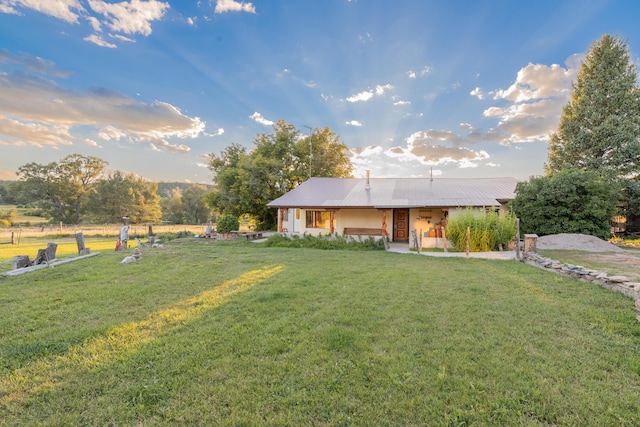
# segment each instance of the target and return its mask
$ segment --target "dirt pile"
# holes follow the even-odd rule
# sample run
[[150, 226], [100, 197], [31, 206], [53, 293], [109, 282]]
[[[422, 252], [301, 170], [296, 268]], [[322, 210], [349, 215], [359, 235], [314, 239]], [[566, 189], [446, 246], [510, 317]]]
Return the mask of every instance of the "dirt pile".
[[561, 234], [542, 236], [537, 239], [537, 248], [543, 250], [551, 250], [555, 249], [562, 250], [578, 250], [590, 252], [620, 252], [624, 250], [608, 242], [593, 236], [581, 234], [561, 233]]

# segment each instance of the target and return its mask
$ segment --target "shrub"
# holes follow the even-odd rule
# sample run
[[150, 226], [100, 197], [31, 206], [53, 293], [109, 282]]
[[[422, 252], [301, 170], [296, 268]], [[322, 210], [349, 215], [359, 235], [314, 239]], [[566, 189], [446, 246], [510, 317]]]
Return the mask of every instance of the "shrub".
[[216, 232], [222, 234], [226, 234], [239, 229], [239, 221], [236, 216], [227, 214], [219, 218], [216, 224]]
[[267, 239], [265, 245], [270, 247], [311, 248], [329, 250], [341, 249], [352, 250], [377, 250], [386, 249], [383, 240], [372, 237], [362, 238], [354, 238], [337, 235], [329, 235], [325, 236], [321, 235], [315, 236], [308, 234], [302, 236], [294, 235], [290, 237], [280, 234], [274, 234]]
[[517, 183], [516, 196], [512, 202], [512, 209], [521, 220], [521, 228], [524, 233], [535, 233], [541, 236], [562, 233], [579, 233], [592, 235], [605, 239], [611, 236], [611, 221], [616, 212], [618, 200], [622, 191], [619, 184], [602, 176], [598, 172], [567, 169], [546, 176], [532, 178], [527, 182]]
[[503, 247], [510, 241], [514, 239], [516, 233], [515, 216], [511, 213], [504, 215], [500, 215], [496, 212], [492, 211], [487, 211], [470, 208], [466, 208], [450, 219], [446, 227], [446, 234], [447, 238], [453, 245], [455, 250], [463, 252], [466, 248], [466, 229], [470, 229], [469, 251], [477, 252], [498, 250]]

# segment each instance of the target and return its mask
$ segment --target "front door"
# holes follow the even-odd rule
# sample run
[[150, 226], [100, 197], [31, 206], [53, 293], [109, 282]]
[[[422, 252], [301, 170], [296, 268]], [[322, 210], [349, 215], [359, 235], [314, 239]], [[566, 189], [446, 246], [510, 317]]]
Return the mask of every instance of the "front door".
[[409, 209], [394, 209], [393, 218], [393, 241], [409, 241]]

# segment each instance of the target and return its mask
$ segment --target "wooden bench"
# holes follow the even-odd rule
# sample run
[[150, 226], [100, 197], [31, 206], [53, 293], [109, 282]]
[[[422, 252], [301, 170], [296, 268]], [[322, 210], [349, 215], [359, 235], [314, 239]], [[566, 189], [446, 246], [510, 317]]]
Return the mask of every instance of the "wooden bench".
[[355, 235], [378, 236], [383, 236], [381, 228], [369, 228], [349, 227], [345, 227], [343, 233], [345, 235]]
[[240, 232], [236, 234], [239, 236], [244, 237], [248, 240], [250, 240], [262, 238], [263, 234], [263, 232]]

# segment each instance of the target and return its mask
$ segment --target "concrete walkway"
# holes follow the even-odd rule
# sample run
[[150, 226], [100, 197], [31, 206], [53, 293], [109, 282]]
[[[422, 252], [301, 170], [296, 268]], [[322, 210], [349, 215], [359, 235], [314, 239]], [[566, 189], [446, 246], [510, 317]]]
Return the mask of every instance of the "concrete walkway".
[[[493, 252], [470, 252], [468, 257], [473, 258], [492, 259], [501, 260], [516, 260], [516, 251], [495, 251]], [[392, 252], [406, 254], [417, 254], [417, 251], [411, 251], [407, 243], [390, 243], [389, 246], [388, 252]], [[466, 252], [441, 252], [421, 251], [419, 255], [438, 257], [466, 257]]]

